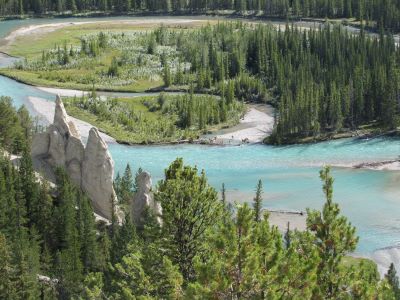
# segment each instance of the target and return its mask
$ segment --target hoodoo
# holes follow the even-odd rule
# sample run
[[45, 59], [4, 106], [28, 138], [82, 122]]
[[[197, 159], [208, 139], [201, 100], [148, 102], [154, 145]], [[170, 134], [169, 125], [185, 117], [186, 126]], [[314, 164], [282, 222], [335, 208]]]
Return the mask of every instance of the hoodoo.
[[114, 207], [114, 212], [118, 221], [122, 221], [123, 215], [118, 206], [115, 192], [113, 186], [114, 164], [106, 143], [103, 141], [96, 128], [90, 130], [89, 138], [85, 149], [80, 134], [72, 121], [70, 121], [63, 104], [61, 98], [57, 95], [55, 110], [54, 121], [48, 128], [46, 132], [36, 134], [33, 139], [32, 146], [32, 156], [35, 160], [39, 161], [41, 166], [49, 173], [58, 167], [63, 167], [74, 183], [85, 192], [91, 200], [95, 212], [100, 215], [108, 219], [112, 219], [112, 208]]
[[144, 171], [139, 174], [137, 178], [137, 191], [133, 199], [131, 206], [131, 215], [136, 224], [142, 225], [143, 221], [144, 214], [146, 209], [149, 209], [156, 217], [159, 224], [161, 225], [161, 219], [162, 209], [160, 204], [154, 200], [151, 190], [152, 182], [151, 177], [149, 173]]

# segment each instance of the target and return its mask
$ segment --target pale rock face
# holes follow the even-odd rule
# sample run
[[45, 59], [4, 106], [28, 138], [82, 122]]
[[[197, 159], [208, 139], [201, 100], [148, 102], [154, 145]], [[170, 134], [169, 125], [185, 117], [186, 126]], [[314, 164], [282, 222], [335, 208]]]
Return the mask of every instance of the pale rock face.
[[115, 193], [113, 187], [114, 164], [110, 154], [106, 143], [101, 138], [97, 129], [93, 128], [89, 131], [89, 136], [82, 165], [82, 188], [88, 195], [92, 199], [97, 199], [93, 203], [95, 210], [101, 215], [109, 219], [112, 217], [112, 201], [115, 201]]
[[50, 140], [48, 154], [48, 161], [51, 166], [56, 167], [60, 167], [64, 166], [66, 162], [65, 157], [65, 148], [66, 140], [64, 136], [60, 133], [55, 125], [50, 125], [48, 129], [49, 138]]
[[140, 224], [142, 221], [143, 214], [146, 208], [149, 208], [154, 214], [156, 216], [159, 223], [161, 226], [161, 221], [160, 217], [162, 212], [160, 204], [154, 201], [153, 196], [151, 192], [152, 182], [150, 174], [146, 172], [143, 172], [138, 175], [137, 180], [138, 185], [137, 190], [131, 205], [131, 214], [132, 218], [136, 223]]
[[32, 141], [32, 150], [31, 148], [32, 156], [35, 157], [40, 156], [47, 155], [49, 148], [50, 141], [49, 138], [49, 134], [45, 132], [41, 133], [39, 133], [35, 135]]
[[70, 137], [66, 146], [66, 154], [65, 152], [66, 157], [66, 161], [67, 163], [73, 160], [78, 160], [76, 161], [82, 162], [84, 158], [84, 150], [85, 152], [84, 146], [81, 140], [75, 137]]
[[69, 125], [68, 115], [67, 114], [65, 108], [61, 99], [59, 95], [56, 96], [56, 101], [54, 119], [53, 123], [55, 127], [59, 130], [60, 134], [63, 135], [70, 134], [71, 132]]
[[106, 218], [111, 219], [113, 206], [117, 221], [121, 223], [123, 219], [123, 214], [117, 205], [117, 201], [113, 186], [114, 164], [108, 149], [107, 144], [103, 141], [96, 128], [91, 128], [86, 149], [83, 144], [79, 132], [72, 121], [70, 121], [60, 97], [57, 96], [55, 109], [54, 122], [48, 129], [46, 133], [41, 133], [34, 136], [32, 150], [32, 156], [41, 160], [52, 168], [63, 167], [73, 182], [85, 192], [92, 201], [93, 207], [96, 213]]
[[67, 174], [68, 174], [71, 180], [77, 187], [81, 188], [82, 176], [82, 166], [81, 161], [74, 159], [75, 160], [71, 160], [66, 167]]

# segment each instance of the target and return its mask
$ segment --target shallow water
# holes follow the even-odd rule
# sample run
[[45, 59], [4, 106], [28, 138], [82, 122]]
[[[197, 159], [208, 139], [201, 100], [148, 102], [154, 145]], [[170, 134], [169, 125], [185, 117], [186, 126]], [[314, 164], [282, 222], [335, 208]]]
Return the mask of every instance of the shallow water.
[[[392, 140], [380, 139], [363, 142], [344, 140], [305, 146], [277, 147], [254, 145], [235, 147], [211, 147], [195, 145], [131, 147], [114, 144], [110, 145], [110, 150], [115, 161], [116, 169], [122, 171], [128, 161], [134, 169], [141, 167], [151, 172], [154, 182], [162, 178], [164, 169], [177, 157], [183, 157], [186, 163], [205, 169], [210, 183], [219, 189], [224, 182], [228, 190], [237, 192], [232, 200], [240, 202], [251, 201], [257, 180], [261, 179], [265, 186], [264, 207], [275, 209], [296, 210], [304, 210], [308, 207], [320, 209], [323, 204], [323, 197], [318, 171], [323, 164], [348, 164], [385, 159], [396, 158], [400, 148], [400, 140]], [[377, 249], [398, 244], [400, 237], [400, 219], [399, 215], [400, 199], [400, 172], [361, 170], [336, 167], [332, 170], [335, 178], [335, 201], [339, 202], [343, 212], [358, 229], [357, 233], [361, 237], [357, 253], [367, 255]]]
[[[335, 167], [332, 174], [336, 177], [334, 197], [339, 202], [343, 212], [358, 229], [357, 233], [360, 237], [357, 253], [363, 255], [369, 255], [376, 249], [400, 244], [400, 172], [357, 170], [343, 167], [359, 163], [393, 159], [400, 155], [400, 139], [374, 139], [366, 141], [348, 139], [317, 144], [279, 147], [252, 145], [224, 147], [193, 145], [163, 146], [144, 146], [130, 147], [110, 143], [110, 151], [115, 161], [117, 171], [122, 171], [128, 162], [135, 169], [141, 167], [153, 174], [153, 183], [162, 178], [164, 169], [177, 157], [183, 157], [186, 163], [205, 169], [210, 183], [219, 190], [223, 182], [234, 197], [233, 201], [251, 201], [257, 180], [262, 179], [264, 183], [265, 193], [264, 207], [276, 209], [304, 210], [308, 207], [320, 209], [323, 204], [323, 198], [318, 172], [322, 165], [329, 164], [342, 167]], [[7, 95], [13, 97], [16, 107], [26, 103], [29, 96], [53, 99], [53, 95], [0, 76], [0, 95]], [[79, 19], [59, 19], [55, 20], [33, 20], [0, 22], [0, 38], [15, 28], [25, 25], [71, 21]]]

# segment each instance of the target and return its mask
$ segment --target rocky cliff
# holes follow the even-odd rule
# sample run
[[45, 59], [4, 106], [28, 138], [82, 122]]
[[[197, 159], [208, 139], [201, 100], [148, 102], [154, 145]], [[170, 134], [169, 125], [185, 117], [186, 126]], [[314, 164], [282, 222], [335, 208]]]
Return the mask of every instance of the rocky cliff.
[[150, 174], [146, 172], [141, 172], [137, 178], [137, 192], [136, 192], [130, 207], [131, 207], [131, 215], [133, 219], [137, 225], [142, 225], [143, 221], [144, 213], [147, 208], [155, 215], [159, 224], [161, 225], [161, 219], [160, 217], [162, 213], [161, 205], [157, 202], [154, 201], [153, 196], [151, 191], [152, 183]]
[[39, 160], [41, 166], [49, 167], [53, 170], [57, 167], [63, 167], [73, 182], [86, 193], [91, 200], [95, 212], [101, 216], [110, 220], [112, 216], [112, 210], [113, 208], [118, 221], [122, 223], [123, 215], [118, 206], [116, 197], [113, 186], [114, 164], [108, 149], [107, 145], [101, 138], [97, 129], [93, 127], [90, 131], [88, 140], [85, 148], [82, 142], [80, 135], [73, 122], [70, 121], [63, 104], [61, 98], [57, 95], [53, 125], [49, 126], [46, 132], [36, 134], [33, 139], [32, 146], [32, 156], [35, 160]]

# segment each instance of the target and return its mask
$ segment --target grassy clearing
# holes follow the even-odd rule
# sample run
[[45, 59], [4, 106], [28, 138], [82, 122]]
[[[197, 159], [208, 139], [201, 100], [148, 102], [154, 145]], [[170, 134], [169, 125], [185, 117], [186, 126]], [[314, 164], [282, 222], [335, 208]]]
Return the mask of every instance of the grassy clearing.
[[[138, 20], [136, 24], [132, 22], [128, 23], [124, 22], [115, 23], [108, 21], [99, 21], [98, 23], [80, 24], [78, 23], [75, 25], [57, 29], [43, 30], [36, 31], [32, 34], [23, 35], [15, 38], [12, 43], [2, 48], [1, 50], [11, 55], [26, 58], [28, 59], [39, 58], [44, 50], [53, 48], [57, 44], [62, 44], [66, 42], [73, 45], [80, 45], [80, 36], [91, 34], [95, 34], [101, 31], [114, 32], [122, 33], [123, 32], [130, 32], [140, 30], [151, 30], [160, 26], [160, 22], [148, 23], [142, 23]], [[207, 23], [216, 23], [216, 21], [203, 21], [199, 20], [191, 23], [179, 24], [169, 24], [168, 28], [184, 29], [197, 28]], [[67, 18], [65, 22], [69, 22]]]
[[345, 256], [342, 261], [341, 263], [343, 267], [357, 267], [361, 265], [359, 264], [363, 264], [367, 266], [369, 267], [367, 268], [373, 269], [377, 267], [375, 262], [369, 259], [365, 258], [348, 256]]
[[[49, 73], [45, 72], [33, 72], [15, 69], [0, 69], [0, 74], [24, 83], [35, 86], [59, 88], [89, 91], [93, 90], [93, 85], [62, 80], [61, 78], [67, 78], [70, 76], [74, 76], [76, 70], [67, 70], [59, 72], [55, 72], [57, 75], [57, 80], [48, 79]], [[139, 80], [131, 84], [124, 86], [112, 87], [96, 86], [96, 90], [102, 91], [119, 92], [144, 92], [162, 86], [162, 80], [154, 81]], [[80, 75], [87, 73], [87, 71], [81, 70]]]
[[226, 127], [236, 125], [245, 111], [245, 107], [241, 102], [225, 103], [223, 99], [213, 96], [189, 95], [170, 95], [166, 96], [161, 94], [160, 96], [125, 98], [109, 98], [105, 100], [95, 97], [69, 98], [65, 100], [66, 108], [69, 115], [87, 122], [97, 127], [102, 131], [115, 138], [118, 142], [130, 144], [175, 143], [184, 141], [189, 142], [199, 139], [201, 134]]
[[[23, 62], [14, 68], [0, 70], [1, 74], [32, 85], [73, 89], [90, 90], [95, 86], [96, 90], [130, 92], [141, 92], [151, 89], [163, 87], [162, 72], [163, 60], [166, 55], [177, 63], [177, 51], [172, 47], [155, 45], [154, 53], [149, 53], [148, 47], [149, 39], [154, 39], [154, 35], [146, 34], [160, 23], [134, 22], [127, 23], [122, 21], [121, 23], [102, 22], [90, 24], [68, 25], [64, 28], [56, 29], [49, 27], [37, 32], [20, 36], [2, 50], [12, 55], [25, 58]], [[168, 29], [189, 29], [201, 26], [206, 21], [197, 21], [192, 23], [178, 24], [168, 24]], [[97, 42], [96, 38], [100, 32], [105, 32], [108, 44], [98, 48], [93, 53], [92, 44]], [[110, 75], [109, 70], [114, 58], [118, 58], [119, 74]], [[83, 49], [82, 38], [88, 43], [88, 49]], [[68, 57], [63, 55], [68, 52]]]

